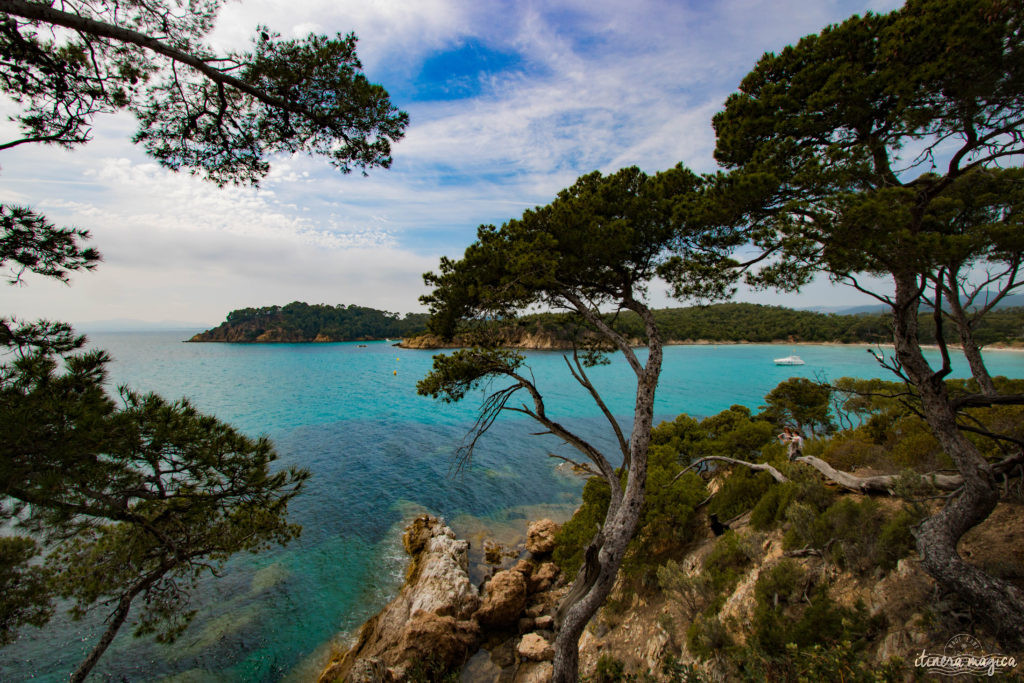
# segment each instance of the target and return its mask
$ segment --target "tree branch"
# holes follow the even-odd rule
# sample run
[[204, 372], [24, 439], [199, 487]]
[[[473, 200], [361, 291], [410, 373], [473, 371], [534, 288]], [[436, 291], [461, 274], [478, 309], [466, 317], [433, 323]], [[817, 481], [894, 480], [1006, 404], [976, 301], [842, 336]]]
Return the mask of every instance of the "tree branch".
[[269, 106], [301, 114], [315, 120], [315, 116], [303, 106], [273, 96], [254, 86], [211, 66], [205, 61], [140, 32], [62, 11], [40, 3], [23, 0], [0, 0], [0, 12], [21, 17], [33, 21], [39, 21], [137, 46], [191, 67], [219, 85], [228, 85], [257, 99]]

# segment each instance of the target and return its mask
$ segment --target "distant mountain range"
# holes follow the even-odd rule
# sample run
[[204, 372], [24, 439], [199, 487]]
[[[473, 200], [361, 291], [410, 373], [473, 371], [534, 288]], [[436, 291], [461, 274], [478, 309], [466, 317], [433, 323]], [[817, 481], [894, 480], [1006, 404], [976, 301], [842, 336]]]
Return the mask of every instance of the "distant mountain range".
[[[889, 306], [882, 304], [877, 304], [873, 305], [866, 305], [851, 307], [810, 307], [799, 309], [825, 313], [829, 313], [841, 315], [884, 314], [889, 313]], [[1024, 307], [1024, 294], [1011, 294], [1000, 301], [996, 308], [999, 309], [1017, 307]], [[984, 301], [984, 297], [980, 297], [980, 301]]]

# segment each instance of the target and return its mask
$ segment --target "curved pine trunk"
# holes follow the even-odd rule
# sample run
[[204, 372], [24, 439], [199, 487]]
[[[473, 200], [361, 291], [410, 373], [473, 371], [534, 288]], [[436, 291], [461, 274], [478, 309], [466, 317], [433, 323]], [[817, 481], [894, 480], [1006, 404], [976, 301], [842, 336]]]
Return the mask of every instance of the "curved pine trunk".
[[913, 275], [896, 276], [896, 296], [893, 318], [894, 342], [898, 361], [921, 395], [922, 411], [931, 430], [946, 454], [952, 459], [965, 482], [961, 494], [937, 514], [924, 521], [916, 532], [916, 542], [923, 568], [942, 586], [974, 605], [999, 633], [1019, 641], [1024, 640], [1024, 591], [965, 562], [958, 553], [957, 546], [963, 534], [986, 519], [998, 503], [999, 497], [992, 466], [960, 431], [941, 375], [936, 375], [922, 354], [917, 334], [918, 293], [916, 280]]
[[627, 480], [621, 503], [617, 506], [610, 506], [602, 532], [603, 542], [596, 555], [596, 572], [583, 567], [577, 577], [576, 582], [584, 581], [587, 574], [591, 574], [593, 584], [574, 604], [562, 606], [564, 615], [555, 640], [552, 683], [575, 683], [579, 680], [578, 669], [578, 642], [587, 624], [601, 606], [613, 587], [626, 550], [636, 531], [645, 495], [647, 471], [647, 458], [653, 424], [654, 399], [662, 362], [662, 341], [649, 311], [645, 311], [649, 353], [643, 373], [638, 379], [633, 426], [629, 444], [630, 458]]
[[972, 373], [973, 378], [977, 381], [981, 393], [987, 396], [995, 396], [997, 392], [992, 379], [982, 357], [981, 350], [974, 339], [972, 331], [966, 323], [957, 325], [960, 336], [962, 348]]

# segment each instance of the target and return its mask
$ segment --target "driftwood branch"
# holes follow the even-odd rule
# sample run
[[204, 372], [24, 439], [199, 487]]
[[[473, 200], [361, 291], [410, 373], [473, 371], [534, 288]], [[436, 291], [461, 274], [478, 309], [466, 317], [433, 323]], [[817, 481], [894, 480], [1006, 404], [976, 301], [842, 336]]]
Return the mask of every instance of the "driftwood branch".
[[742, 465], [754, 471], [768, 471], [777, 482], [782, 483], [789, 481], [784, 475], [771, 465], [760, 463], [754, 463], [722, 456], [705, 456], [695, 461], [678, 473], [673, 479], [670, 485], [680, 478], [684, 474], [688, 471], [695, 468], [708, 461], [720, 461], [732, 464]]

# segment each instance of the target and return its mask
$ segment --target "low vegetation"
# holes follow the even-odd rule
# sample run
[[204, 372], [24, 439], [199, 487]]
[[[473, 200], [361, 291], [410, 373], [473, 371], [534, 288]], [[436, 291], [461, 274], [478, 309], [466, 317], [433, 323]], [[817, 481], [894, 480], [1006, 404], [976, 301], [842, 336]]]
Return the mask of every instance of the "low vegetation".
[[[796, 377], [775, 387], [758, 413], [738, 405], [701, 420], [684, 414], [652, 431], [650, 491], [642, 513], [642, 525], [625, 558], [618, 587], [599, 619], [610, 628], [626, 619], [622, 596], [641, 594], [646, 602], [672, 605], [657, 620], [683, 650], [672, 652], [659, 673], [637, 669], [609, 652], [602, 654], [590, 681], [656, 680], [697, 681], [711, 670], [735, 680], [810, 680], [814, 678], [871, 681], [903, 680], [907, 662], [875, 660], [879, 640], [888, 626], [883, 612], [870, 613], [862, 602], [837, 599], [839, 576], [849, 585], [873, 586], [896, 569], [901, 559], [915, 556], [914, 528], [934, 509], [936, 495], [923, 474], [949, 465], [918, 415], [901, 400], [905, 387], [893, 382], [845, 379], [810, 390]], [[838, 469], [878, 468], [897, 476], [891, 496], [867, 496], [843, 489], [803, 461], [790, 462], [775, 436], [783, 424], [795, 424], [795, 416], [813, 416], [815, 438], [808, 439], [806, 451]], [[585, 485], [583, 505], [560, 532], [556, 558], [570, 572], [576, 570], [608, 503], [607, 486], [594, 477]], [[979, 424], [999, 423], [1020, 439], [1024, 416], [1022, 407], [984, 407], [972, 412]], [[728, 600], [743, 581], [755, 581], [742, 627], [725, 607]], [[766, 472], [704, 459], [709, 455], [754, 464], [772, 464], [786, 479], [780, 482]], [[949, 624], [940, 607], [916, 606], [932, 625]], [[998, 444], [976, 433], [979, 448], [995, 461], [1003, 454]], [[1000, 392], [1020, 391], [1018, 380], [995, 379]], [[970, 383], [950, 379], [949, 392], [970, 392]], [[1017, 483], [1007, 487], [1007, 497], [1020, 503], [1024, 498]]]

